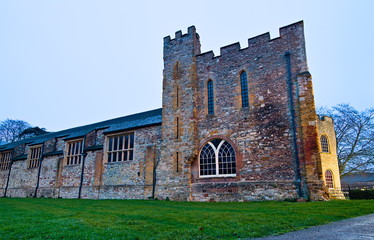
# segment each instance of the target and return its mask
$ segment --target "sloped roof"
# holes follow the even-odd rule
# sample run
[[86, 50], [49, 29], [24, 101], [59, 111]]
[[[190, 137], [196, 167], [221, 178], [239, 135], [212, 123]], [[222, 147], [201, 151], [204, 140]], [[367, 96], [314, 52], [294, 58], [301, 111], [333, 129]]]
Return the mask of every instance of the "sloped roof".
[[58, 137], [64, 137], [65, 140], [81, 137], [94, 130], [103, 129], [105, 133], [127, 130], [143, 127], [156, 125], [160, 125], [162, 122], [162, 108], [126, 116], [108, 120], [83, 126], [77, 127], [56, 132], [54, 132], [31, 138], [26, 139], [8, 144], [0, 145], [0, 151], [4, 151], [13, 149], [18, 146], [24, 144], [33, 145], [40, 144], [50, 139]]
[[341, 182], [345, 184], [347, 184], [357, 182], [374, 182], [374, 173], [354, 173], [356, 174], [352, 174], [344, 176], [341, 178]]

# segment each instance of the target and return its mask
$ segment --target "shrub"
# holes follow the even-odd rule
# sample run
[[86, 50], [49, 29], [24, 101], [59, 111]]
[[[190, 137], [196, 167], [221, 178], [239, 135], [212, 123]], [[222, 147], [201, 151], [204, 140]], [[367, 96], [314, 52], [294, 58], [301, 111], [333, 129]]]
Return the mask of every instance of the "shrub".
[[360, 199], [374, 199], [374, 189], [372, 190], [350, 190], [349, 193], [349, 197], [351, 200]]

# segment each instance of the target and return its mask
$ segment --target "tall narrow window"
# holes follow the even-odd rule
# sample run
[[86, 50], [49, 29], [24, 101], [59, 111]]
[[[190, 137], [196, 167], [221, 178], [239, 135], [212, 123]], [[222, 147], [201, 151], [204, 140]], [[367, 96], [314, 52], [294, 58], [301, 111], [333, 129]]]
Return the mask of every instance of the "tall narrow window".
[[176, 152], [176, 172], [179, 172], [179, 152]]
[[134, 156], [134, 133], [129, 133], [131, 134], [125, 134], [114, 136], [108, 137], [108, 152], [107, 150], [108, 158], [108, 162], [120, 162], [133, 160]]
[[208, 114], [213, 115], [214, 113], [214, 96], [213, 81], [211, 80], [209, 80], [207, 84], [208, 96]]
[[32, 147], [34, 148], [30, 148], [30, 150], [27, 163], [27, 168], [31, 169], [32, 168], [37, 168], [39, 165], [39, 161], [41, 154], [41, 147]]
[[227, 141], [220, 139], [214, 139], [205, 144], [200, 153], [199, 159], [200, 175], [202, 177], [229, 176], [236, 176], [236, 160], [234, 148]]
[[332, 171], [331, 170], [327, 170], [325, 173], [326, 186], [329, 188], [334, 188], [333, 177]]
[[175, 132], [176, 130], [175, 135], [175, 139], [177, 139], [178, 140], [180, 136], [179, 127], [179, 117], [176, 118], [176, 124], [175, 122], [176, 126]]
[[5, 152], [0, 153], [0, 170], [8, 170], [10, 166], [11, 156], [11, 152], [9, 151]]
[[180, 67], [179, 62], [176, 62], [174, 66], [173, 77], [175, 79], [179, 79], [180, 77]]
[[249, 106], [248, 91], [248, 83], [247, 74], [244, 70], [244, 72], [242, 72], [240, 76], [241, 84], [241, 91], [242, 107], [244, 108]]
[[329, 152], [329, 145], [327, 137], [324, 135], [322, 135], [320, 139], [321, 144], [322, 152], [327, 153]]
[[66, 161], [66, 165], [72, 165], [79, 164], [81, 163], [82, 153], [82, 148], [83, 140], [80, 140], [76, 141], [72, 141], [67, 143], [67, 152]]
[[176, 87], [176, 106], [178, 110], [179, 107], [179, 87]]

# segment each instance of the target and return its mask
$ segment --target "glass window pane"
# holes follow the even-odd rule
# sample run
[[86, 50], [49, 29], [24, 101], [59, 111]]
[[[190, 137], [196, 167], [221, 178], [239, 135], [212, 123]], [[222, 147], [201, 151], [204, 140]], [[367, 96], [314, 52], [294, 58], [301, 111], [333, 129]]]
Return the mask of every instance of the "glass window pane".
[[130, 148], [132, 149], [134, 146], [134, 134], [131, 134], [130, 137]]
[[123, 148], [123, 142], [124, 138], [122, 134], [119, 138], [119, 148], [117, 149], [122, 150]]
[[123, 149], [128, 149], [129, 147], [129, 137], [127, 134], [125, 137], [125, 148]]

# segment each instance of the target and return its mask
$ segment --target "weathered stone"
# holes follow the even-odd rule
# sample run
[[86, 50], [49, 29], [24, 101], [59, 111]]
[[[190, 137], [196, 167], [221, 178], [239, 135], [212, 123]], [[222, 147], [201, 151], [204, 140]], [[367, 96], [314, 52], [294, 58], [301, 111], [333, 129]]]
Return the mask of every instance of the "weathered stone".
[[[220, 56], [214, 56], [213, 52], [200, 53], [200, 41], [195, 27], [190, 27], [185, 35], [179, 30], [173, 39], [164, 37], [164, 65], [163, 78], [162, 121], [157, 119], [162, 114], [149, 116], [145, 112], [144, 116], [153, 120], [137, 119], [136, 115], [125, 118], [122, 123], [115, 119], [70, 130], [58, 132], [38, 140], [43, 146], [43, 155], [40, 162], [40, 168], [27, 169], [27, 156], [31, 143], [23, 142], [11, 148], [14, 160], [10, 170], [0, 170], [0, 194], [12, 197], [33, 197], [36, 191], [37, 197], [108, 199], [146, 199], [153, 198], [188, 201], [240, 201], [302, 199], [321, 200], [327, 198], [324, 171], [332, 169], [336, 188], [341, 187], [335, 151], [329, 155], [321, 153], [319, 136], [326, 134], [330, 140], [331, 150], [335, 148], [332, 120], [318, 120], [315, 110], [311, 76], [307, 68], [303, 22], [299, 22], [280, 29], [280, 37], [271, 40], [268, 33], [249, 39], [247, 48], [241, 49], [239, 43], [221, 47]], [[205, 144], [214, 139], [224, 139], [232, 148], [235, 155], [235, 173], [227, 175], [201, 176], [199, 154]], [[134, 132], [134, 158], [128, 161], [108, 162], [109, 135]], [[67, 141], [81, 139], [84, 144], [81, 164], [66, 165]], [[248, 95], [248, 106], [242, 107], [242, 89], [241, 75], [244, 71], [247, 75]], [[208, 81], [213, 85], [212, 97], [214, 115], [208, 112]], [[9, 174], [9, 183], [6, 188]]]

